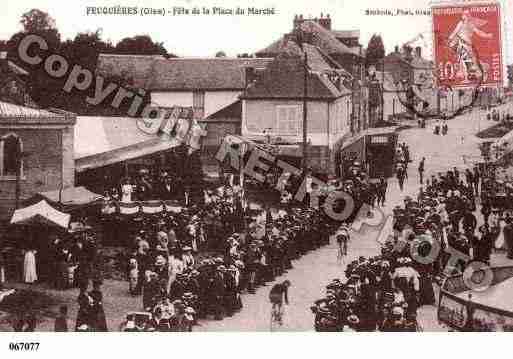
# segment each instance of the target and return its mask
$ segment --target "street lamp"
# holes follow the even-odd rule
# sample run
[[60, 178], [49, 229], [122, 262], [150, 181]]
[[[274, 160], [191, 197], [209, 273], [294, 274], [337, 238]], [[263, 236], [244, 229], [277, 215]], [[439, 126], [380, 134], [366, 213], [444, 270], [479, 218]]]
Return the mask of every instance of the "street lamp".
[[294, 29], [294, 39], [295, 43], [299, 46], [302, 51], [303, 55], [303, 68], [304, 72], [303, 85], [303, 110], [302, 133], [303, 158], [302, 165], [303, 170], [305, 174], [308, 167], [307, 136], [307, 112], [308, 70], [308, 61], [307, 52], [304, 47], [304, 43], [306, 42], [306, 35], [304, 31], [299, 26]]

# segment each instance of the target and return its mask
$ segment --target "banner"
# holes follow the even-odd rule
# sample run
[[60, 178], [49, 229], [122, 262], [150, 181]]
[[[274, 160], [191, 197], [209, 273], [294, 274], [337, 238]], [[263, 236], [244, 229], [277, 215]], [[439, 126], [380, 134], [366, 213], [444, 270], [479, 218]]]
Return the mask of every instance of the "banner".
[[472, 4], [434, 6], [432, 10], [433, 28], [433, 44], [435, 65], [439, 87], [460, 88], [474, 88], [478, 86], [491, 86], [495, 87], [502, 86], [503, 74], [500, 4], [496, 3], [481, 4]]

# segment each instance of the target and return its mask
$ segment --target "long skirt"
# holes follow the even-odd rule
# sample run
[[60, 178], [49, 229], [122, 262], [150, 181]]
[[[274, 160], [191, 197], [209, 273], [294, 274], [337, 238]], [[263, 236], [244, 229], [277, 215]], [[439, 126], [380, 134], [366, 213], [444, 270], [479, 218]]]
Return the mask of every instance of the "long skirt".
[[24, 258], [23, 275], [23, 279], [25, 283], [33, 283], [38, 280], [36, 268], [36, 262], [35, 255], [33, 251], [27, 251], [25, 254]]

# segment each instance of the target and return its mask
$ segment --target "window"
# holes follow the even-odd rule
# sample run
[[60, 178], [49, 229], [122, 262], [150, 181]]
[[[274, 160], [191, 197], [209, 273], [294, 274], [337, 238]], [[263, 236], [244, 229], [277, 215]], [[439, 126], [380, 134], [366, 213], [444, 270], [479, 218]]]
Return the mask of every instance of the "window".
[[[13, 133], [9, 133], [1, 138], [0, 145], [0, 176], [6, 179], [15, 179], [17, 170], [17, 159], [19, 155], [23, 151], [23, 147], [21, 139], [17, 135]], [[23, 177], [23, 161], [20, 164], [20, 176]]]
[[300, 106], [277, 106], [277, 125], [276, 134], [285, 135], [299, 135], [301, 129], [300, 126]]
[[205, 106], [205, 92], [203, 91], [194, 91], [193, 94], [193, 108], [195, 116], [195, 118], [203, 118]]

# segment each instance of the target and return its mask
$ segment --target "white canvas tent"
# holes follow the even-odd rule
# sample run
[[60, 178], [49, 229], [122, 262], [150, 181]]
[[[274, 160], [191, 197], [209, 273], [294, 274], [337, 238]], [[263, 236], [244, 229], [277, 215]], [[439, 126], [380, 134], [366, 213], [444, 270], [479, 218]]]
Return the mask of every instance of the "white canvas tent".
[[43, 200], [31, 206], [15, 210], [10, 222], [12, 224], [43, 224], [60, 227], [66, 229], [67, 229], [70, 221], [70, 215], [59, 211], [49, 205], [46, 201]]

